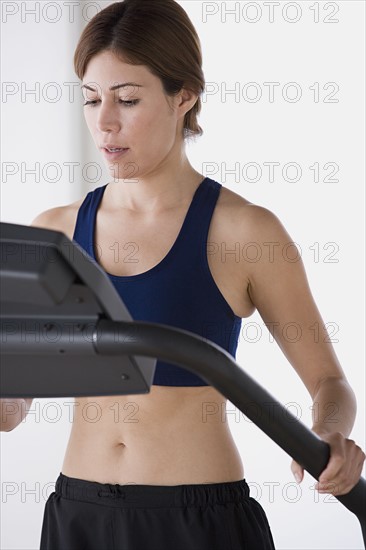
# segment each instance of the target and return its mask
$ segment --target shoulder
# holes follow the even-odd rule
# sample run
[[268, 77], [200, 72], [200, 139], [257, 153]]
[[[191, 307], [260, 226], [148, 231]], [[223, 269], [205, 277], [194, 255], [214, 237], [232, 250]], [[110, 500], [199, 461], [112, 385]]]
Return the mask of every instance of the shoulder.
[[222, 186], [218, 204], [218, 218], [232, 234], [237, 236], [239, 240], [242, 238], [246, 241], [254, 241], [271, 239], [290, 240], [290, 237], [287, 232], [282, 223], [275, 213], [263, 206], [255, 204], [238, 194], [223, 186]]
[[70, 240], [72, 240], [74, 233], [78, 211], [85, 197], [84, 197], [76, 201], [64, 206], [54, 207], [42, 212], [29, 224], [32, 226], [63, 232]]

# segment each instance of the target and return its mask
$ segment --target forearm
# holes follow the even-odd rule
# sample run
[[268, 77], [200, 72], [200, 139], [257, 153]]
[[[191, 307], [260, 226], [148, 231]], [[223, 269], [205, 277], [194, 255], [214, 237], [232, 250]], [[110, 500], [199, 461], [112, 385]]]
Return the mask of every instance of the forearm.
[[335, 378], [331, 378], [322, 382], [317, 390], [313, 400], [312, 414], [313, 424], [312, 430], [319, 434], [330, 434], [336, 432], [340, 432], [344, 437], [348, 437], [352, 430], [356, 414], [357, 405], [354, 393], [347, 381]]
[[26, 415], [28, 411], [32, 401], [32, 399], [14, 398], [4, 398], [0, 400], [0, 431], [4, 431], [7, 432], [12, 430], [18, 426], [22, 422]]

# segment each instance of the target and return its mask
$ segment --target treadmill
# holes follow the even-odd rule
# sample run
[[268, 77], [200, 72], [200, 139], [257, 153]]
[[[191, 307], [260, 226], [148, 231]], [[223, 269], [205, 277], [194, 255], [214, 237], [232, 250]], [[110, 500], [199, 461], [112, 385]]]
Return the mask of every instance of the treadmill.
[[[0, 362], [0, 398], [38, 398], [141, 394], [150, 392], [157, 359], [169, 362], [193, 372], [219, 391], [309, 473], [317, 480], [329, 461], [329, 446], [286, 409], [270, 394], [243, 370], [229, 353], [214, 343], [188, 331], [162, 324], [134, 321], [104, 270], [76, 243], [60, 232], [16, 224], [0, 223], [0, 321], [1, 339]], [[366, 481], [362, 476], [356, 485], [348, 494], [335, 497], [358, 517], [366, 546]]]

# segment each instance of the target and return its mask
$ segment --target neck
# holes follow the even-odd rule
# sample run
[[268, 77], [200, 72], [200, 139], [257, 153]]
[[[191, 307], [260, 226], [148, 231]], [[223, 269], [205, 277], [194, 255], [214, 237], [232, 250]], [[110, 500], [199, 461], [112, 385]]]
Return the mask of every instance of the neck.
[[148, 173], [143, 173], [135, 178], [117, 180], [108, 184], [105, 194], [106, 207], [112, 210], [121, 209], [126, 209], [134, 213], [158, 214], [169, 209], [181, 206], [190, 201], [195, 190], [204, 178], [200, 173], [193, 169], [185, 155], [178, 159], [165, 160], [165, 164]]

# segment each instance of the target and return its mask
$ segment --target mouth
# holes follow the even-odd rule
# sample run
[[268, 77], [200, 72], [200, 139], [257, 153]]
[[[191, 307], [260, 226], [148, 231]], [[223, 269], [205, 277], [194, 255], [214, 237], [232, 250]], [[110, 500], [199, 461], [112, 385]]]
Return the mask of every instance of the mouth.
[[102, 147], [102, 151], [104, 155], [108, 158], [116, 158], [124, 154], [128, 151], [129, 151], [129, 148], [112, 147], [110, 146], [108, 147]]

